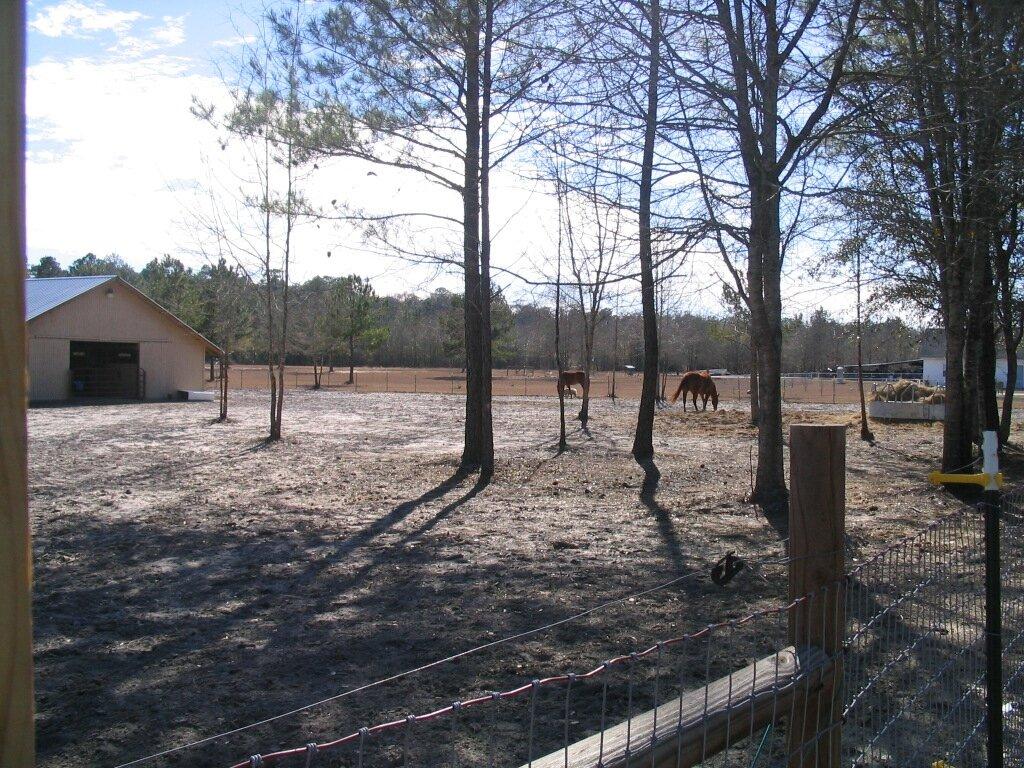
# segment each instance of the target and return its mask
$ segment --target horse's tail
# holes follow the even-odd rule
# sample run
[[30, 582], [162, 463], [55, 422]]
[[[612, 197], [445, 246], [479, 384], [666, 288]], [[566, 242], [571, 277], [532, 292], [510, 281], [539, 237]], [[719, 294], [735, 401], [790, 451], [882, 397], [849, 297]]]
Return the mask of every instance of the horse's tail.
[[685, 378], [681, 380], [675, 392], [670, 399], [670, 403], [674, 404], [677, 400], [684, 387]]

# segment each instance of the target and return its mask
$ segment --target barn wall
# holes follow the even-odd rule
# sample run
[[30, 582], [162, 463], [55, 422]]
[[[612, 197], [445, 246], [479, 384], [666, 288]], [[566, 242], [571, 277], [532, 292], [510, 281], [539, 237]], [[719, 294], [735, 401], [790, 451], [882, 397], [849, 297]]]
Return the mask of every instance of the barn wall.
[[[946, 362], [944, 358], [925, 358], [923, 366], [923, 382], [935, 385], [945, 385], [945, 378]], [[1004, 358], [997, 358], [995, 375], [996, 381], [999, 386], [1005, 386], [1007, 379], [1007, 360]], [[1019, 377], [1018, 386], [1024, 383]]]
[[945, 385], [945, 358], [924, 358], [923, 363], [923, 370], [922, 377], [924, 382], [933, 385]]
[[68, 339], [33, 338], [29, 329], [28, 351], [29, 397], [30, 401], [45, 401], [62, 400], [68, 398], [70, 347], [70, 343]]
[[164, 399], [169, 394], [174, 395], [179, 389], [200, 390], [205, 387], [204, 362], [206, 349], [200, 341], [192, 339], [184, 339], [174, 343], [141, 342], [140, 347], [140, 367], [146, 371], [146, 398], [151, 399]]
[[[29, 345], [30, 399], [34, 401], [59, 400], [68, 398], [67, 382], [69, 363], [70, 340], [95, 341], [138, 342], [140, 346], [140, 367], [146, 371], [146, 399], [163, 399], [181, 389], [203, 389], [205, 346], [197, 337], [177, 323], [173, 318], [125, 286], [114, 283], [103, 285], [35, 319], [28, 324]], [[114, 295], [107, 297], [108, 286], [113, 288]]]

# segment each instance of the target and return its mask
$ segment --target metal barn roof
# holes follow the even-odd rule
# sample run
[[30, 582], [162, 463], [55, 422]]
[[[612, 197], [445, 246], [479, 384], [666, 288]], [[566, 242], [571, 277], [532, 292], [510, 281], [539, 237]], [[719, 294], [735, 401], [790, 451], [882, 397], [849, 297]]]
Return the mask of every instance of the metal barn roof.
[[109, 281], [117, 279], [115, 275], [64, 277], [50, 278], [30, 278], [26, 280], [25, 287], [26, 309], [26, 322], [31, 320]]
[[104, 275], [100, 276], [87, 276], [44, 278], [28, 278], [25, 282], [26, 308], [26, 323], [106, 283], [113, 281], [133, 292], [204, 343], [209, 351], [219, 354], [223, 353], [222, 349], [144, 293], [116, 275]]

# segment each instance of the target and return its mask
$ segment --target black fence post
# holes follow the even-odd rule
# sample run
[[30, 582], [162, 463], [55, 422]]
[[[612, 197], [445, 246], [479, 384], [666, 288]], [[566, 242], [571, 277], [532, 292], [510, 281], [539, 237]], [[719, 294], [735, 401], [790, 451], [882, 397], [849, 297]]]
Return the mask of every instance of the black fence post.
[[1003, 687], [1002, 664], [1002, 622], [1000, 536], [1001, 494], [997, 480], [998, 469], [997, 440], [996, 431], [985, 431], [983, 438], [983, 472], [988, 476], [983, 495], [985, 558], [985, 625], [986, 647], [987, 761], [988, 768], [1003, 768]]

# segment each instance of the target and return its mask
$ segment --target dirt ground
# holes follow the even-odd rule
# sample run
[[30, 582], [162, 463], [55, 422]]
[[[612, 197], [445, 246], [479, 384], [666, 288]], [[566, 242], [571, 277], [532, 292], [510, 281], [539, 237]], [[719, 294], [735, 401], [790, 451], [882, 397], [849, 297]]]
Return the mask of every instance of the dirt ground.
[[[567, 669], [581, 670], [605, 658], [722, 618], [735, 618], [785, 597], [785, 574], [780, 568], [749, 569], [724, 589], [706, 578], [711, 565], [730, 549], [750, 561], [783, 554], [784, 527], [746, 503], [754, 433], [737, 403], [698, 415], [665, 408], [658, 415], [656, 448], [662, 479], [654, 492], [641, 494], [643, 475], [629, 454], [636, 403], [595, 399], [589, 436], [575, 430], [570, 451], [556, 456], [557, 399], [500, 398], [494, 403], [498, 468], [489, 486], [455, 476], [463, 404], [459, 397], [292, 390], [285, 404], [283, 442], [264, 445], [266, 393], [232, 392], [230, 422], [214, 424], [215, 403], [142, 404], [34, 409], [29, 413], [31, 493], [35, 560], [35, 615], [39, 765], [113, 765], [275, 715], [348, 689], [551, 621], [683, 574], [694, 577], [656, 594], [630, 599], [564, 626], [148, 764], [153, 765], [229, 765], [255, 753], [341, 735], [389, 716], [428, 711], [476, 691], [499, 689]], [[865, 557], [956, 503], [926, 483], [926, 473], [939, 464], [941, 427], [875, 426], [878, 442], [870, 447], [848, 433], [848, 564]], [[856, 423], [852, 406], [787, 406], [786, 420]], [[510, 744], [522, 734], [514, 723], [497, 731]]]
[[[352, 384], [348, 384], [348, 369], [340, 367], [325, 373], [321, 383], [322, 388], [363, 393], [388, 392], [455, 394], [465, 394], [465, 375], [458, 369], [436, 368], [388, 368], [360, 367], [355, 370]], [[783, 398], [785, 402], [802, 403], [837, 404], [858, 402], [857, 380], [848, 378], [841, 382], [834, 379], [787, 376], [783, 378]], [[495, 396], [531, 396], [550, 397], [555, 391], [557, 376], [555, 370], [523, 369], [504, 369], [494, 371], [493, 386]], [[631, 401], [639, 398], [642, 381], [641, 375], [628, 375], [620, 371], [613, 377], [610, 371], [597, 371], [590, 377], [593, 397], [606, 397], [614, 390], [617, 397]], [[268, 376], [266, 366], [234, 365], [229, 368], [229, 384], [232, 389], [267, 389]], [[744, 401], [748, 396], [749, 376], [727, 375], [714, 377], [722, 401]], [[311, 388], [314, 383], [313, 368], [306, 366], [288, 366], [284, 379], [286, 388]], [[666, 389], [670, 397], [678, 385], [680, 375], [668, 375]], [[866, 389], [870, 395], [873, 384], [866, 382]]]

